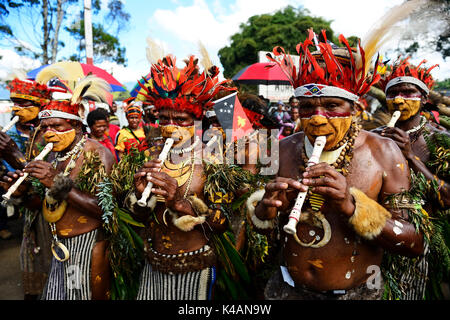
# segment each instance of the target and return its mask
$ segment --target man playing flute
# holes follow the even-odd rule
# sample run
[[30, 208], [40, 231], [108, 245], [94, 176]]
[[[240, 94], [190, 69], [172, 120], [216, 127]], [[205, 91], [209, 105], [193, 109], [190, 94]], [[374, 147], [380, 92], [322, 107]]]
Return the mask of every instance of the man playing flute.
[[[289, 77], [299, 101], [299, 110], [303, 131], [286, 138], [280, 142], [279, 170], [276, 178], [251, 197], [247, 203], [253, 224], [262, 232], [267, 232], [277, 227], [281, 229], [286, 224], [298, 193], [307, 192], [295, 234], [291, 235], [280, 230], [283, 249], [281, 268], [268, 282], [265, 292], [266, 299], [335, 299], [339, 300], [358, 299], [381, 299], [383, 292], [383, 283], [380, 272], [384, 251], [411, 257], [422, 255], [424, 248], [424, 236], [411, 221], [411, 200], [405, 198], [409, 206], [400, 201], [397, 196], [410, 188], [408, 164], [399, 149], [393, 141], [363, 130], [353, 119], [360, 110], [358, 101], [380, 77], [375, 74], [367, 75], [363, 65], [364, 51], [351, 48], [342, 34], [338, 39], [346, 46], [338, 48], [326, 41], [326, 33], [322, 30], [323, 40], [316, 43], [317, 52], [310, 52], [315, 36], [311, 29], [307, 39], [296, 47], [300, 56], [299, 67], [295, 68], [290, 57], [285, 54], [283, 48], [277, 47], [272, 51], [283, 60], [279, 62], [270, 56], [272, 61], [278, 63]], [[306, 167], [317, 136], [326, 136], [326, 142], [318, 164]]]
[[[392, 114], [396, 111], [400, 111], [401, 115], [395, 126], [390, 128], [383, 126], [372, 131], [393, 140], [401, 150], [409, 165], [416, 175], [422, 178], [423, 184], [417, 183], [422, 189], [425, 196], [425, 202], [424, 209], [433, 217], [432, 222], [436, 226], [433, 244], [429, 249], [428, 257], [421, 268], [425, 278], [428, 274], [428, 281], [419, 281], [421, 288], [417, 285], [414, 292], [409, 293], [417, 299], [422, 299], [425, 293], [427, 298], [444, 298], [440, 283], [445, 282], [448, 288], [450, 270], [449, 243], [444, 241], [445, 229], [449, 227], [448, 215], [444, 212], [450, 208], [450, 134], [446, 131], [439, 130], [434, 126], [420, 113], [427, 101], [428, 95], [434, 83], [431, 72], [437, 65], [429, 68], [425, 67], [425, 59], [417, 66], [411, 65], [408, 58], [398, 60], [391, 67], [391, 73], [385, 78], [380, 81], [380, 87], [385, 91], [388, 111]], [[428, 288], [425, 292], [425, 284]]]
[[[41, 130], [46, 143], [53, 143], [53, 150], [45, 161], [41, 160], [28, 163], [23, 171], [9, 172], [3, 179], [3, 186], [6, 190], [14, 181], [26, 172], [33, 178], [32, 183], [24, 183], [18, 192], [17, 196], [26, 194], [24, 205], [31, 209], [41, 208], [41, 212], [51, 231], [51, 250], [53, 257], [46, 284], [42, 296], [44, 300], [72, 300], [105, 299], [109, 298], [110, 269], [106, 253], [107, 245], [102, 229], [102, 212], [95, 197], [96, 186], [111, 169], [114, 159], [110, 152], [95, 140], [88, 139], [82, 132], [82, 122], [84, 114], [82, 99], [87, 97], [104, 102], [109, 86], [105, 81], [94, 76], [89, 76], [80, 80], [65, 99], [53, 100], [43, 108], [39, 114]], [[97, 165], [98, 174], [89, 179], [83, 174], [84, 168]]]
[[[146, 260], [141, 276], [138, 300], [212, 300], [216, 282], [220, 279], [219, 264], [228, 269], [228, 264], [221, 263], [224, 251], [217, 251], [217, 243], [222, 243], [220, 247], [235, 250], [229, 243], [224, 247], [222, 241], [228, 241], [221, 235], [229, 230], [229, 219], [231, 200], [228, 195], [238, 186], [231, 181], [246, 182], [238, 178], [244, 175], [243, 170], [233, 170], [215, 161], [212, 155], [203, 154], [203, 144], [195, 132], [195, 122], [200, 123], [206, 110], [212, 109], [214, 97], [221, 91], [235, 91], [236, 89], [225, 85], [229, 80], [218, 81], [219, 69], [215, 66], [205, 66], [201, 72], [197, 57], [191, 56], [185, 60], [186, 65], [181, 69], [176, 66], [176, 58], [169, 54], [151, 66], [152, 79], [142, 86], [147, 102], [152, 104], [159, 112], [159, 124], [163, 140], [174, 139], [173, 145], [164, 160], [158, 160], [162, 147], [150, 147], [150, 160], [135, 174], [135, 193], [129, 198], [129, 205], [138, 220], [143, 222], [146, 228], [144, 241]], [[138, 204], [148, 183], [152, 183], [151, 193], [143, 207]], [[221, 180], [213, 178], [218, 175], [225, 177]]]

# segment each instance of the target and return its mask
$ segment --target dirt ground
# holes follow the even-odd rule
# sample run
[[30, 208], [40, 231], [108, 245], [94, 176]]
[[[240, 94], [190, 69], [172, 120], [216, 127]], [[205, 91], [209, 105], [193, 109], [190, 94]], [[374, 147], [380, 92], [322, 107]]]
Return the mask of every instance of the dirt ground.
[[0, 239], [0, 300], [23, 300], [23, 292], [19, 257], [22, 234], [23, 223], [21, 218], [14, 217], [8, 220], [8, 226], [13, 235], [13, 237], [7, 240]]

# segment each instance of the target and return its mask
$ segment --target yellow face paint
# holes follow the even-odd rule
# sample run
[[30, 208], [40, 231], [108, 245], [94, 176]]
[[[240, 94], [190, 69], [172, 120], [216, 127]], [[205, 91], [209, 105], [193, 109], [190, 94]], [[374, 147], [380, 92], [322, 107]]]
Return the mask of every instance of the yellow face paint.
[[55, 144], [52, 150], [53, 151], [57, 152], [62, 151], [69, 147], [73, 142], [76, 136], [76, 132], [75, 129], [72, 129], [64, 132], [50, 131], [46, 131], [44, 135], [44, 138], [46, 142], [47, 143], [51, 142]]
[[189, 140], [194, 136], [195, 132], [195, 126], [189, 126], [185, 127], [173, 125], [162, 125], [160, 126], [161, 130], [161, 134], [163, 138], [170, 138], [174, 139], [174, 146], [180, 144], [182, 144]]
[[395, 97], [395, 98], [386, 100], [388, 110], [391, 114], [398, 109], [402, 113], [398, 121], [404, 121], [412, 117], [418, 113], [420, 109], [421, 102], [420, 98], [414, 98]]
[[20, 123], [26, 123], [38, 117], [38, 116], [40, 109], [39, 107], [25, 107], [13, 106], [12, 109], [15, 115], [19, 116], [20, 120], [19, 118]]
[[312, 144], [313, 144], [317, 136], [326, 136], [326, 142], [324, 150], [329, 150], [336, 146], [345, 136], [349, 129], [351, 125], [352, 121], [352, 116], [344, 117], [340, 117], [328, 118], [324, 116], [320, 115], [314, 115], [310, 118], [302, 118], [301, 121], [302, 128]]

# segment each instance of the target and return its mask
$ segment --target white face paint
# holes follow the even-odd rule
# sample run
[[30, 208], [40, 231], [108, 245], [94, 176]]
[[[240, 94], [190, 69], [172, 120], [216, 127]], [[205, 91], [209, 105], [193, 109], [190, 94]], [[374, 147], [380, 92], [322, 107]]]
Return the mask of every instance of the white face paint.
[[397, 236], [402, 233], [402, 232], [401, 228], [400, 228], [396, 226], [394, 226], [393, 229], [393, 231]]

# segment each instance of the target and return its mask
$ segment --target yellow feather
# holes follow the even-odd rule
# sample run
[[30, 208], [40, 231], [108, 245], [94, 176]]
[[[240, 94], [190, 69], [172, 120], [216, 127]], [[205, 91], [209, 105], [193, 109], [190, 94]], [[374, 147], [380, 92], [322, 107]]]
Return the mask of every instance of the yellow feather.
[[200, 40], [198, 44], [201, 57], [201, 61], [200, 62], [206, 72], [208, 70], [214, 65], [211, 60], [209, 54], [207, 50], [201, 41]]
[[165, 56], [163, 48], [155, 42], [152, 38], [148, 37], [146, 39], [147, 44], [146, 51], [146, 57], [150, 64], [155, 64]]
[[42, 69], [36, 76], [35, 81], [41, 84], [47, 84], [51, 79], [56, 78], [66, 80], [68, 79], [68, 75], [66, 70], [60, 66], [56, 65], [51, 65]]
[[[111, 89], [110, 85], [103, 79], [93, 75], [89, 75], [77, 82], [73, 91], [71, 102], [73, 104], [80, 103], [83, 98], [88, 98], [95, 101], [103, 102], [107, 102], [107, 96]], [[85, 112], [80, 107], [80, 116], [83, 117]], [[82, 91], [88, 86], [89, 86], [85, 92]]]

